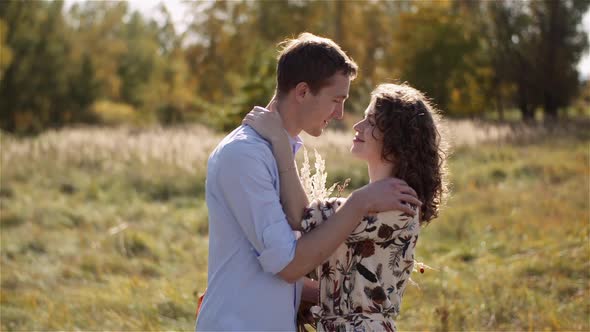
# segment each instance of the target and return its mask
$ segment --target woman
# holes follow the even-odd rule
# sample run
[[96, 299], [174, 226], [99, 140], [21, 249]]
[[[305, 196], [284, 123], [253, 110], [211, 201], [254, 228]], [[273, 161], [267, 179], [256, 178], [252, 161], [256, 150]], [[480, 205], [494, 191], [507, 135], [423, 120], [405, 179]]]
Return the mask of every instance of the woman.
[[[442, 196], [446, 191], [444, 142], [439, 132], [439, 117], [435, 109], [420, 92], [407, 85], [381, 84], [373, 91], [371, 101], [365, 112], [365, 118], [353, 126], [356, 132], [351, 149], [353, 155], [367, 162], [370, 182], [374, 182], [391, 176], [405, 180], [416, 192], [423, 205], [419, 207], [411, 206], [417, 212], [414, 217], [399, 211], [392, 211], [364, 217], [348, 238], [317, 270], [320, 281], [320, 307], [313, 312], [319, 319], [317, 326], [319, 331], [375, 331], [396, 331], [394, 319], [399, 313], [402, 296], [414, 266], [414, 251], [421, 227], [437, 217]], [[335, 212], [343, 202], [344, 198], [331, 198], [324, 201], [315, 201], [310, 204], [304, 199], [298, 199], [295, 192], [300, 192], [300, 188], [285, 190], [281, 189], [281, 197], [288, 219], [297, 218], [306, 232], [311, 230]], [[278, 113], [254, 111], [246, 116], [244, 123], [252, 126], [264, 137], [271, 141], [280, 170], [294, 163], [292, 154], [275, 152], [289, 150], [288, 146], [275, 146], [286, 142]], [[285, 172], [280, 174], [282, 183], [300, 184], [294, 172]], [[296, 214], [289, 211], [304, 211]]]

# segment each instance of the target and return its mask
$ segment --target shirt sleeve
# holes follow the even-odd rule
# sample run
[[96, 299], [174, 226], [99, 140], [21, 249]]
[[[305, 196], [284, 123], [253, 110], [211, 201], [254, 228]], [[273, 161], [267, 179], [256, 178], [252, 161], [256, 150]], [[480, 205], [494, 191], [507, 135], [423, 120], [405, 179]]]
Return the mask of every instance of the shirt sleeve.
[[412, 232], [415, 228], [419, 228], [419, 210], [415, 207], [412, 208], [416, 211], [414, 218], [408, 214], [397, 210], [384, 212], [374, 215], [364, 216], [360, 223], [348, 237], [347, 242], [354, 242], [368, 239], [378, 241], [388, 241], [398, 236], [403, 233]]
[[275, 187], [271, 169], [273, 160], [271, 155], [266, 156], [266, 151], [255, 151], [239, 145], [225, 153], [219, 165], [218, 178], [220, 188], [230, 211], [239, 224], [255, 251], [263, 270], [275, 274], [281, 271], [294, 258], [296, 243], [296, 238], [287, 221], [279, 200], [279, 193]]
[[325, 221], [338, 210], [339, 207], [345, 202], [345, 198], [337, 198], [333, 197], [322, 201], [318, 200], [311, 202], [309, 206], [305, 209], [302, 220], [301, 224], [303, 231], [307, 233], [312, 230]]

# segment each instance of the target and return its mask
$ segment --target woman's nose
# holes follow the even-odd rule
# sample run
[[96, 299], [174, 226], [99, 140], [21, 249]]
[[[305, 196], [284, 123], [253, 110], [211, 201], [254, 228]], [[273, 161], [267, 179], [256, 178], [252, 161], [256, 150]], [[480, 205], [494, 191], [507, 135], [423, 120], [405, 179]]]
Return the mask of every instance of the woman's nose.
[[353, 125], [353, 129], [357, 131], [360, 131], [360, 124], [363, 122], [361, 121], [358, 122]]

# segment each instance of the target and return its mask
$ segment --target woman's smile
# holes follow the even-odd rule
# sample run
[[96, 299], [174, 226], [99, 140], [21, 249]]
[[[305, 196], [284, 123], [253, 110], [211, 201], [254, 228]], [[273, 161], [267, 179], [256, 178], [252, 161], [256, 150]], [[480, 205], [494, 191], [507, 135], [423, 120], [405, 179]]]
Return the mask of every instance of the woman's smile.
[[364, 140], [360, 139], [358, 135], [353, 138], [353, 142], [364, 142]]

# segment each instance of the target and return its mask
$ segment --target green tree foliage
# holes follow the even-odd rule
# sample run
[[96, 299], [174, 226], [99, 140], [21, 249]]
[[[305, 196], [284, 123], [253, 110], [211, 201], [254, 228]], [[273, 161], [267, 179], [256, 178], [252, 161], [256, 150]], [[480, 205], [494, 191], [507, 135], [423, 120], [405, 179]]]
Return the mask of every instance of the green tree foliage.
[[124, 18], [128, 10], [126, 2], [98, 1], [90, 1], [74, 4], [67, 15], [72, 27], [73, 50], [72, 59], [77, 65], [81, 64], [84, 53], [90, 54], [99, 86], [98, 97], [121, 102], [121, 90], [122, 80], [118, 72], [120, 62], [127, 50], [127, 46], [123, 38]]
[[0, 109], [3, 128], [28, 132], [37, 131], [45, 127], [52, 127], [59, 126], [67, 119], [75, 116], [76, 112], [71, 105], [68, 86], [69, 82], [68, 74], [70, 70], [68, 61], [69, 57], [70, 45], [66, 35], [67, 27], [61, 14], [63, 2], [59, 1], [51, 2], [36, 2], [7, 1], [0, 3], [0, 18], [7, 24], [6, 40], [13, 57], [12, 62], [7, 66], [0, 83]]
[[182, 46], [183, 36], [176, 33], [171, 16], [165, 6], [160, 6], [160, 13], [163, 20], [163, 24], [157, 28], [158, 42], [159, 66], [160, 70], [154, 83], [159, 100], [156, 112], [157, 118], [163, 123], [168, 124], [191, 120], [199, 110], [197, 106], [198, 95], [193, 93], [194, 79], [188, 66]]
[[6, 40], [7, 30], [7, 26], [6, 22], [0, 19], [0, 80], [2, 80], [3, 76], [5, 70], [12, 61], [13, 55], [11, 48], [7, 45]]
[[0, 1], [0, 127], [5, 130], [27, 133], [78, 122], [178, 123], [188, 121], [200, 121], [222, 130], [231, 129], [255, 105], [265, 105], [274, 92], [277, 43], [306, 31], [332, 38], [359, 64], [359, 76], [353, 84], [347, 108], [360, 114], [368, 103], [370, 91], [381, 82], [406, 81], [424, 91], [447, 115], [476, 116], [496, 109], [501, 117], [505, 108], [519, 107], [525, 119], [533, 119], [536, 108], [543, 108], [549, 119], [573, 102], [579, 87], [576, 65], [588, 46], [587, 34], [581, 30], [581, 19], [590, 4], [586, 0], [540, 1], [503, 0], [483, 2], [464, 0], [421, 1], [413, 0], [329, 1], [305, 0], [263, 1], [222, 0], [185, 2], [186, 14], [194, 18], [187, 30], [179, 33], [166, 6], [161, 5], [155, 16], [149, 18], [130, 10], [127, 2], [105, 1], [76, 2], [66, 11], [63, 1]]
[[411, 83], [428, 94], [441, 109], [456, 114], [474, 113], [482, 110], [472, 95], [483, 95], [480, 91], [473, 92], [469, 89], [478, 89], [477, 79], [478, 31], [473, 28], [471, 17], [462, 13], [451, 1], [438, 1], [434, 2], [417, 2], [411, 10], [401, 13], [395, 39], [397, 46], [394, 51], [397, 66], [400, 70], [400, 78]]
[[538, 80], [541, 84], [539, 90], [541, 97], [540, 103], [548, 120], [554, 120], [557, 116], [558, 109], [569, 105], [579, 90], [578, 72], [576, 66], [584, 52], [588, 47], [588, 36], [581, 29], [580, 23], [583, 15], [589, 8], [590, 2], [586, 0], [576, 0], [554, 1], [545, 0], [531, 2], [531, 14], [537, 33], [534, 43], [537, 63], [536, 67], [541, 69], [544, 75]]
[[529, 2], [509, 1], [490, 2], [487, 7], [489, 27], [487, 37], [491, 57], [490, 61], [495, 73], [493, 80], [494, 84], [501, 91], [508, 92], [508, 97], [521, 111], [523, 119], [528, 121], [533, 120], [536, 107], [543, 107], [547, 120], [557, 118], [557, 110], [570, 104], [575, 96], [580, 86], [576, 66], [582, 55], [588, 48], [588, 37], [581, 27], [582, 16], [588, 9], [590, 1], [566, 0], [560, 1], [542, 0]]
[[85, 121], [92, 121], [91, 115], [88, 112], [89, 108], [100, 95], [100, 83], [96, 77], [96, 69], [91, 56], [88, 52], [82, 55], [80, 66], [75, 67], [70, 78], [69, 91], [69, 97], [74, 108], [83, 112], [83, 116], [81, 116], [80, 120]]
[[157, 66], [157, 54], [158, 42], [155, 31], [151, 27], [144, 23], [143, 17], [137, 12], [131, 15], [130, 21], [123, 28], [122, 35], [124, 42], [127, 47], [126, 52], [122, 55], [118, 65], [118, 75], [121, 79], [121, 87], [120, 91], [122, 100], [127, 102], [137, 108], [148, 107], [152, 104], [149, 99], [150, 94], [153, 95], [150, 90]]

